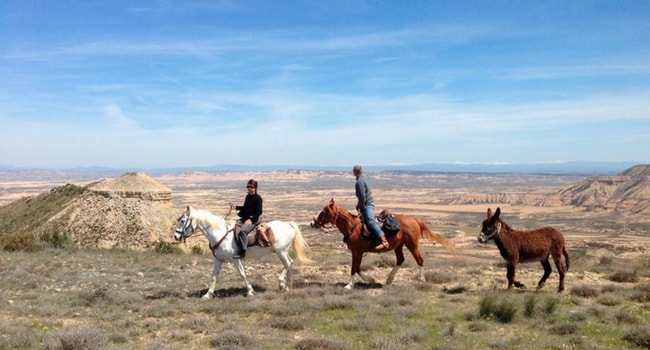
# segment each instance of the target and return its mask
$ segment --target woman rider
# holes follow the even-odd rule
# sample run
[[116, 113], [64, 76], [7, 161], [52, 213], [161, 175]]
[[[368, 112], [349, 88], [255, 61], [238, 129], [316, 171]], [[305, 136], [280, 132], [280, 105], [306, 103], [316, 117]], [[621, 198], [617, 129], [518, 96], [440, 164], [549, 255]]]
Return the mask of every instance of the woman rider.
[[247, 184], [247, 195], [246, 195], [243, 206], [235, 206], [231, 203], [229, 208], [238, 210], [238, 215], [240, 218], [238, 222], [238, 226], [241, 226], [238, 234], [238, 238], [236, 241], [239, 249], [232, 258], [238, 259], [244, 258], [246, 251], [248, 238], [248, 234], [256, 227], [259, 222], [263, 209], [263, 201], [261, 196], [257, 193], [258, 183], [255, 179], [250, 179]]

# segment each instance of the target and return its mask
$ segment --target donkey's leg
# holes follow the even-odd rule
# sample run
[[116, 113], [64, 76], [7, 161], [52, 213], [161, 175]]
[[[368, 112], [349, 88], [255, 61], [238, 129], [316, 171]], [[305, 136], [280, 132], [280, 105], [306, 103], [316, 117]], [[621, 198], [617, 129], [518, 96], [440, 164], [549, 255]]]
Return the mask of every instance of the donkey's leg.
[[514, 286], [520, 288], [524, 287], [524, 285], [518, 281], [515, 280], [515, 276], [516, 264], [515, 262], [508, 262], [507, 265], [507, 273], [508, 285], [508, 289], [510, 289]]
[[560, 282], [559, 283], [558, 292], [562, 292], [565, 288], [564, 282], [566, 269], [561, 260], [562, 253], [561, 249], [558, 253], [553, 255], [553, 259], [555, 264], [558, 271], [559, 277]]
[[546, 259], [541, 260], [541, 265], [543, 266], [544, 272], [544, 273], [538, 284], [537, 289], [541, 289], [544, 285], [547, 279], [550, 275], [552, 273], [552, 269], [547, 256]]
[[252, 286], [249, 282], [247, 278], [245, 273], [245, 269], [241, 259], [234, 259], [234, 264], [238, 273], [243, 279], [245, 283], [247, 290], [247, 294], [248, 296], [252, 296], [254, 295], [254, 291]]
[[215, 258], [214, 260], [213, 269], [211, 280], [211, 282], [208, 290], [205, 295], [204, 294], [202, 298], [206, 299], [210, 298], [214, 295], [214, 291], [216, 286], [216, 281], [220, 271], [222, 265], [222, 261]]
[[291, 270], [292, 260], [289, 255], [287, 251], [278, 251], [278, 255], [283, 265], [283, 269], [279, 276], [279, 290], [289, 290], [292, 281]]
[[396, 264], [392, 269], [390, 272], [386, 282], [387, 286], [388, 285], [392, 284], [393, 281], [397, 272], [398, 271], [405, 260], [403, 252], [403, 245], [398, 245], [395, 250], [396, 260]]

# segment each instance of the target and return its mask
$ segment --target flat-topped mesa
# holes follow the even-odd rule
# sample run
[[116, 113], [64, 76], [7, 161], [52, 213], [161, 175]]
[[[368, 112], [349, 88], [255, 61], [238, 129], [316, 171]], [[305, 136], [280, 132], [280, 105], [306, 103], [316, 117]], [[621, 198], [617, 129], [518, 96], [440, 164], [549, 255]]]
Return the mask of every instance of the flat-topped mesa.
[[167, 187], [143, 172], [129, 172], [117, 178], [101, 180], [94, 184], [89, 186], [89, 190], [97, 194], [108, 198], [117, 196], [124, 198], [133, 198], [172, 204], [172, 191]]

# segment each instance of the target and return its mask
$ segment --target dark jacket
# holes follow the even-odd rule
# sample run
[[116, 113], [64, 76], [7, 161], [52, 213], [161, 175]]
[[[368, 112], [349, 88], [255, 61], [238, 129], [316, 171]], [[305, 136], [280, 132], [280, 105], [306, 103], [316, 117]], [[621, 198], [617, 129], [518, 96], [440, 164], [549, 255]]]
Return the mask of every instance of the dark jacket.
[[263, 202], [262, 198], [259, 194], [255, 193], [256, 194], [247, 194], [243, 206], [236, 206], [235, 209], [238, 210], [238, 215], [242, 221], [245, 221], [250, 218], [253, 223], [257, 222], [262, 214], [263, 208]]

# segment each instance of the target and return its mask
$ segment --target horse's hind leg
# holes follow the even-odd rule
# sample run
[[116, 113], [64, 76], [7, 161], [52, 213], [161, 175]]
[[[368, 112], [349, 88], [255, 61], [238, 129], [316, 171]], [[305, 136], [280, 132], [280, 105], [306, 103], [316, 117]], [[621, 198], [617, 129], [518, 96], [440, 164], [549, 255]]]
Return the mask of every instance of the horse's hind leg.
[[244, 281], [247, 289], [247, 295], [249, 296], [253, 296], [254, 294], [254, 290], [252, 286], [249, 282], [247, 278], [245, 273], [245, 269], [240, 259], [235, 259], [234, 262], [236, 269]]
[[552, 273], [552, 269], [549, 261], [547, 257], [546, 259], [541, 260], [541, 265], [543, 266], [544, 272], [544, 273], [538, 284], [537, 289], [541, 289], [544, 285], [547, 279], [550, 275]]
[[386, 284], [389, 285], [393, 282], [397, 272], [398, 271], [405, 260], [403, 252], [403, 245], [399, 245], [401, 246], [396, 247], [395, 251], [396, 259], [396, 264], [391, 270], [387, 279]]

